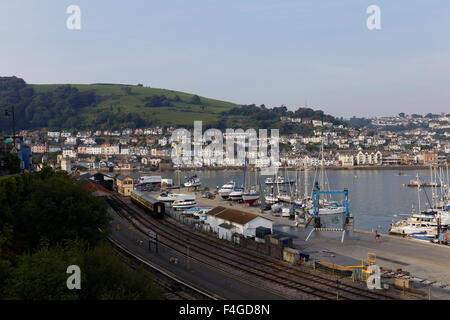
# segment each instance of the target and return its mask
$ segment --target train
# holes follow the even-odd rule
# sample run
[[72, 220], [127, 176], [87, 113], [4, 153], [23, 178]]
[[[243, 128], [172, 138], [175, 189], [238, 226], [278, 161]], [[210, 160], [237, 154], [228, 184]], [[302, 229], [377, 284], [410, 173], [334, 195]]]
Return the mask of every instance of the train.
[[131, 193], [131, 201], [135, 204], [142, 208], [151, 215], [156, 218], [163, 218], [165, 214], [165, 204], [162, 202], [150, 197], [143, 192], [138, 190], [133, 190]]

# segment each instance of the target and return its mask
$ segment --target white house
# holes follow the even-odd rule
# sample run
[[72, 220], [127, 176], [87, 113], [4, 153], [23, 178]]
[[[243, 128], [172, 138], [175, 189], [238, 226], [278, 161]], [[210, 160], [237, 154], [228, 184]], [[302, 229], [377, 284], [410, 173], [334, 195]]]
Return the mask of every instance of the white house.
[[258, 227], [265, 227], [273, 231], [273, 221], [258, 215], [234, 209], [218, 206], [207, 213], [207, 219], [206, 221], [214, 232], [218, 233], [219, 238], [231, 241], [233, 234], [236, 233], [245, 237], [250, 237], [255, 236], [257, 226]]
[[60, 136], [60, 132], [48, 132], [48, 137], [53, 138], [59, 138]]
[[68, 148], [64, 148], [62, 152], [63, 158], [75, 158], [77, 157], [77, 153], [74, 149]]
[[341, 166], [354, 166], [354, 161], [355, 163], [354, 157], [353, 155], [347, 152], [338, 152], [337, 155], [338, 160], [341, 164]]
[[75, 137], [67, 137], [64, 143], [67, 145], [76, 145], [77, 143], [77, 138]]

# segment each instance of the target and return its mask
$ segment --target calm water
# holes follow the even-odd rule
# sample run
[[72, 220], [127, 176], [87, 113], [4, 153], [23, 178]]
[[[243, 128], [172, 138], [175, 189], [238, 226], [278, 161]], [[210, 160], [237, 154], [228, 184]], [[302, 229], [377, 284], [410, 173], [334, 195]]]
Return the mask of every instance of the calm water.
[[[417, 188], [403, 187], [402, 184], [408, 184], [410, 179], [415, 179], [416, 174], [426, 182], [430, 181], [430, 170], [422, 170], [416, 171], [412, 170], [402, 171], [403, 175], [399, 175], [399, 170], [330, 170], [326, 172], [331, 190], [341, 190], [345, 188], [349, 190], [349, 211], [355, 218], [355, 228], [368, 231], [377, 230], [382, 233], [387, 233], [391, 223], [403, 218], [405, 214], [410, 214], [413, 205], [416, 211], [418, 207], [418, 199]], [[243, 170], [225, 170], [223, 171], [184, 171], [180, 172], [182, 184], [185, 176], [197, 175], [202, 180], [202, 185], [211, 189], [222, 186], [226, 181], [235, 180], [240, 186], [243, 181]], [[172, 178], [176, 185], [178, 182], [178, 177], [176, 172], [161, 172], [162, 178]], [[427, 204], [427, 197], [421, 190], [421, 208], [424, 209]], [[300, 184], [300, 190], [303, 195], [304, 176], [303, 172], [299, 172]], [[315, 171], [310, 171], [309, 176], [309, 191], [312, 187]], [[255, 180], [255, 173], [250, 171], [246, 175], [252, 184]], [[295, 179], [297, 174], [294, 170], [287, 173], [291, 179]], [[425, 188], [427, 195], [431, 199], [431, 188]], [[264, 179], [268, 176], [261, 176], [261, 182], [264, 186]], [[158, 175], [161, 173], [144, 173], [148, 175]], [[337, 195], [334, 200], [342, 200]]]

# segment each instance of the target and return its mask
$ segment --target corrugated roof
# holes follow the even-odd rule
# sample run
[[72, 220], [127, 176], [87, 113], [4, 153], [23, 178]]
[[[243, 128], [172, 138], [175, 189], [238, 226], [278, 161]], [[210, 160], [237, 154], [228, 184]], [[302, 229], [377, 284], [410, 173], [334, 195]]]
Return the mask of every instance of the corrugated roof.
[[217, 218], [243, 225], [254, 219], [258, 217], [258, 215], [238, 210], [232, 209], [225, 209], [214, 216]]
[[222, 206], [218, 206], [216, 207], [211, 210], [207, 212], [207, 216], [208, 215], [214, 216], [223, 211], [227, 209], [228, 208], [226, 208]]
[[218, 206], [207, 212], [207, 215], [216, 217], [226, 221], [231, 222], [242, 225], [244, 225], [249, 222], [258, 217], [265, 219], [270, 221], [270, 219], [251, 213], [234, 209], [228, 208], [222, 206]]

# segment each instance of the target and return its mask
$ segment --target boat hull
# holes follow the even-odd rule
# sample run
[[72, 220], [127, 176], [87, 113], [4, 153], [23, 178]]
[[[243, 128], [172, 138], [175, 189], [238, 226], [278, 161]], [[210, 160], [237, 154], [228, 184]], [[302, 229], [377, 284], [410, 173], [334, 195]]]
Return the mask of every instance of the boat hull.
[[259, 199], [260, 195], [258, 194], [244, 194], [242, 197], [242, 198], [244, 202], [250, 204], [248, 205], [252, 205]]

